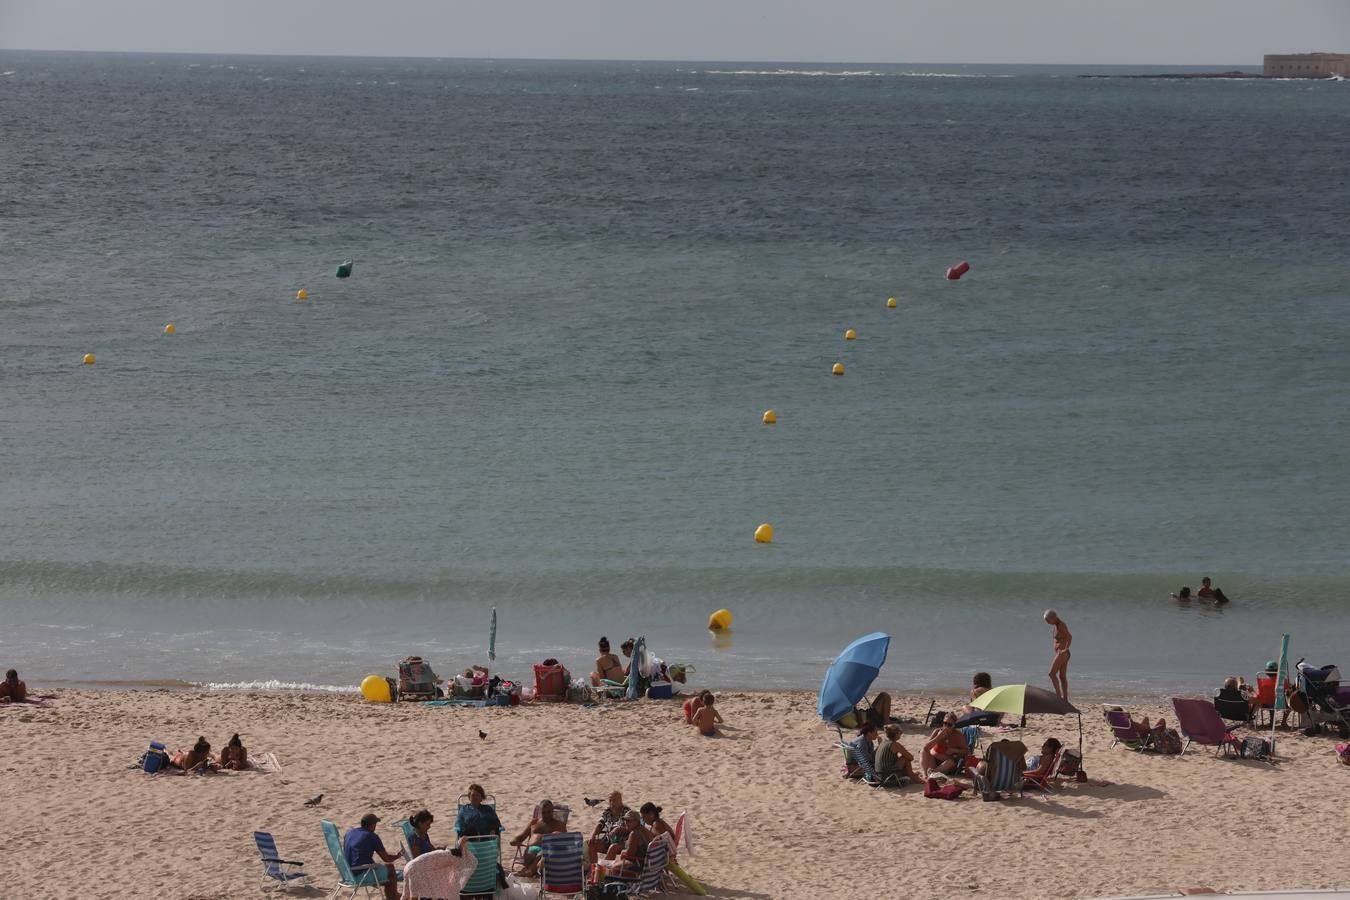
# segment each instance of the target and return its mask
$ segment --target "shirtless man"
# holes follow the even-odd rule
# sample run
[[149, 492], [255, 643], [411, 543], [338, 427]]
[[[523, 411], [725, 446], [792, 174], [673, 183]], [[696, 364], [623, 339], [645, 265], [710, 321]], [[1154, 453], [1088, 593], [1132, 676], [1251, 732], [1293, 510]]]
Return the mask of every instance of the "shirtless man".
[[595, 662], [596, 668], [591, 674], [592, 684], [598, 687], [606, 680], [621, 683], [624, 679], [624, 667], [619, 658], [611, 652], [610, 645], [606, 636], [602, 636], [598, 642], [599, 655]]
[[1067, 627], [1054, 610], [1046, 610], [1043, 617], [1044, 621], [1054, 629], [1053, 635], [1054, 657], [1048, 674], [1057, 695], [1068, 702], [1067, 668], [1070, 657], [1070, 648], [1072, 636]]
[[543, 800], [539, 805], [539, 816], [531, 822], [528, 827], [510, 842], [512, 846], [526, 845], [525, 858], [520, 874], [529, 878], [533, 878], [542, 859], [542, 842], [538, 839], [544, 835], [564, 832], [567, 828], [562, 821], [555, 817], [554, 806], [550, 800]]

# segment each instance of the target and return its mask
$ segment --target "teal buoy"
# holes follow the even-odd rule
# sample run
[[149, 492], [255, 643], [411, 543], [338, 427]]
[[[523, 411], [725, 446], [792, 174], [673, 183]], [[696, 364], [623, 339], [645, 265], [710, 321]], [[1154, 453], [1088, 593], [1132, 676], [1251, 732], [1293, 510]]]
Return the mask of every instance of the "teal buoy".
[[352, 273], [354, 263], [350, 258], [342, 262], [337, 268], [336, 273], [336, 278], [343, 279], [350, 277]]

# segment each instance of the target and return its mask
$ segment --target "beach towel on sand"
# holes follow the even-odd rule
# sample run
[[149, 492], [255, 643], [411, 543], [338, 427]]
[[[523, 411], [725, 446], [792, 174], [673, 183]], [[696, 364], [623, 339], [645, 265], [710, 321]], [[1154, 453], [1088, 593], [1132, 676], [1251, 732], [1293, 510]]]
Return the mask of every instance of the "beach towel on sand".
[[410, 861], [403, 871], [404, 880], [402, 898], [409, 900], [416, 898], [446, 898], [457, 900], [462, 889], [472, 876], [477, 866], [477, 859], [469, 852], [457, 857], [447, 849], [422, 854]]

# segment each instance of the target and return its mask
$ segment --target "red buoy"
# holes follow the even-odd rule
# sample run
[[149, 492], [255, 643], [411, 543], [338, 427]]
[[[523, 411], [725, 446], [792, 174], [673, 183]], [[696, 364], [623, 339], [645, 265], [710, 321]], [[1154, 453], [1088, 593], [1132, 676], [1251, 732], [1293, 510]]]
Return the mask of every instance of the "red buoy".
[[968, 262], [963, 260], [957, 264], [946, 269], [946, 278], [949, 280], [959, 280], [964, 274], [970, 270], [970, 266]]

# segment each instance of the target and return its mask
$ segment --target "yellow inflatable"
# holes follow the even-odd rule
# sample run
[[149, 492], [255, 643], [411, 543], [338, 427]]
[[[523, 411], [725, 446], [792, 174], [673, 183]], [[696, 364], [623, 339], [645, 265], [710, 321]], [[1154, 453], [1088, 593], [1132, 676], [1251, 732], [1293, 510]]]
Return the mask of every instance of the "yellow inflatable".
[[754, 540], [758, 543], [771, 543], [774, 536], [774, 530], [771, 524], [767, 523], [762, 523], [754, 530]]
[[712, 630], [721, 630], [730, 628], [733, 620], [733, 614], [728, 610], [724, 608], [718, 610], [711, 615], [708, 622], [708, 628]]
[[362, 695], [369, 701], [383, 703], [391, 702], [391, 698], [388, 683], [385, 678], [373, 674], [365, 677], [361, 683], [360, 688]]

